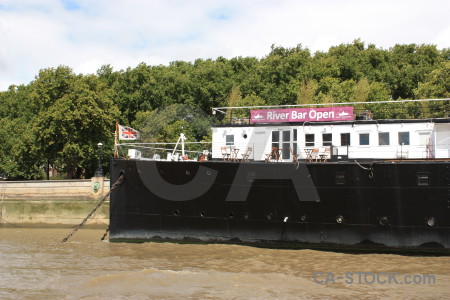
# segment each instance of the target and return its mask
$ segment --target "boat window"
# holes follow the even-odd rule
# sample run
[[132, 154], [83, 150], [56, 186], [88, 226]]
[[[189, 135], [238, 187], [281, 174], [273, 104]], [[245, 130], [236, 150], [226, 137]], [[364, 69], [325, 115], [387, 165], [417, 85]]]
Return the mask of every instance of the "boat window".
[[323, 146], [331, 146], [332, 144], [332, 134], [330, 133], [324, 133], [326, 134], [322, 134], [323, 142]]
[[389, 140], [389, 132], [379, 132], [379, 145], [390, 145]]
[[410, 141], [409, 132], [399, 132], [398, 135], [399, 141], [399, 145], [409, 145], [410, 143]]
[[335, 175], [335, 183], [338, 185], [345, 185], [346, 183], [346, 172], [336, 172]]
[[419, 146], [425, 146], [430, 144], [431, 134], [431, 132], [419, 132]]
[[430, 184], [430, 178], [429, 173], [417, 173], [417, 185], [420, 186], [429, 186]]
[[290, 157], [290, 149], [289, 151], [290, 143], [290, 139], [291, 131], [289, 130], [284, 130], [282, 133], [283, 140], [282, 149], [282, 158], [285, 159], [289, 159]]
[[314, 134], [305, 134], [305, 146], [314, 146], [315, 142], [314, 144]]
[[272, 147], [280, 148], [279, 144], [280, 140], [280, 135], [279, 131], [272, 131]]
[[231, 146], [234, 145], [234, 135], [226, 135], [226, 144], [227, 146]]
[[359, 136], [359, 145], [369, 145], [369, 133], [360, 133]]
[[290, 130], [286, 130], [282, 132], [283, 136], [283, 142], [290, 141]]
[[341, 140], [341, 146], [349, 146], [350, 144], [350, 133], [342, 133], [340, 134]]
[[296, 154], [298, 153], [297, 148], [297, 129], [293, 129], [293, 153]]

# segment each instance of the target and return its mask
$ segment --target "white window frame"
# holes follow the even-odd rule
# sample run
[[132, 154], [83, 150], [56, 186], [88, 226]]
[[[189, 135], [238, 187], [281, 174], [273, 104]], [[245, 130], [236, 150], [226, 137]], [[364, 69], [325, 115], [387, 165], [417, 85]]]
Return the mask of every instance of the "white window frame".
[[[371, 132], [369, 131], [367, 132], [358, 132], [358, 147], [370, 147], [370, 138]], [[361, 145], [361, 135], [363, 134], [367, 134], [368, 136], [368, 144], [366, 145]]]

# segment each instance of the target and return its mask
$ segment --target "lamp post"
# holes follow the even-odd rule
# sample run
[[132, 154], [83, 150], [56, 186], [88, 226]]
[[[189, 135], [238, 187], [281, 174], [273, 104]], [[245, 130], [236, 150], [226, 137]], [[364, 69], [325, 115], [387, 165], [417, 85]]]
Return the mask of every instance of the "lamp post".
[[97, 177], [102, 177], [104, 176], [103, 171], [101, 160], [103, 144], [101, 142], [97, 144], [99, 153], [98, 154], [98, 166], [97, 168], [94, 176]]

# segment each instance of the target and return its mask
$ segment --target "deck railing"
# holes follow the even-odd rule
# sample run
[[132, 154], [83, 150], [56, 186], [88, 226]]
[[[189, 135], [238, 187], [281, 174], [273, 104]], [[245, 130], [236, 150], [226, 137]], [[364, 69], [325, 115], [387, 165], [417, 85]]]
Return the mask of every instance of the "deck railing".
[[251, 124], [250, 111], [254, 109], [270, 109], [293, 108], [320, 107], [331, 107], [354, 106], [354, 120], [409, 119], [432, 118], [442, 118], [450, 116], [450, 98], [445, 99], [400, 100], [369, 102], [351, 102], [331, 103], [313, 104], [291, 105], [258, 106], [246, 107], [220, 107], [212, 109], [213, 115], [212, 120], [212, 124], [218, 126], [222, 125], [227, 126], [231, 125], [242, 126]]

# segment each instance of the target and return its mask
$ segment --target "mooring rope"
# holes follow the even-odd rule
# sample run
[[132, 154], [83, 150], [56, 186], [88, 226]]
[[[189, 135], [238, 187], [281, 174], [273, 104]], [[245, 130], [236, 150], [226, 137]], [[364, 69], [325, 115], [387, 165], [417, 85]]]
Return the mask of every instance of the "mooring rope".
[[105, 232], [101, 239], [101, 241], [105, 240], [106, 237], [110, 229], [109, 226], [108, 227]]
[[358, 160], [354, 160], [355, 163], [360, 167], [365, 170], [370, 171], [369, 176], [369, 178], [373, 178], [374, 175], [373, 170], [373, 162], [374, 164], [373, 160], [370, 164], [370, 167], [365, 167], [361, 165], [361, 164], [356, 161]]
[[[74, 233], [84, 225], [87, 221], [96, 211], [104, 202], [114, 189], [123, 183], [124, 175], [125, 174], [121, 174], [117, 180], [115, 182], [109, 191], [104, 196], [94, 209], [86, 216], [80, 224], [76, 226], [72, 232], [65, 238], [63, 239], [61, 243], [63, 243], [67, 241]], [[109, 226], [108, 228], [107, 232], [108, 230], [109, 232]]]

